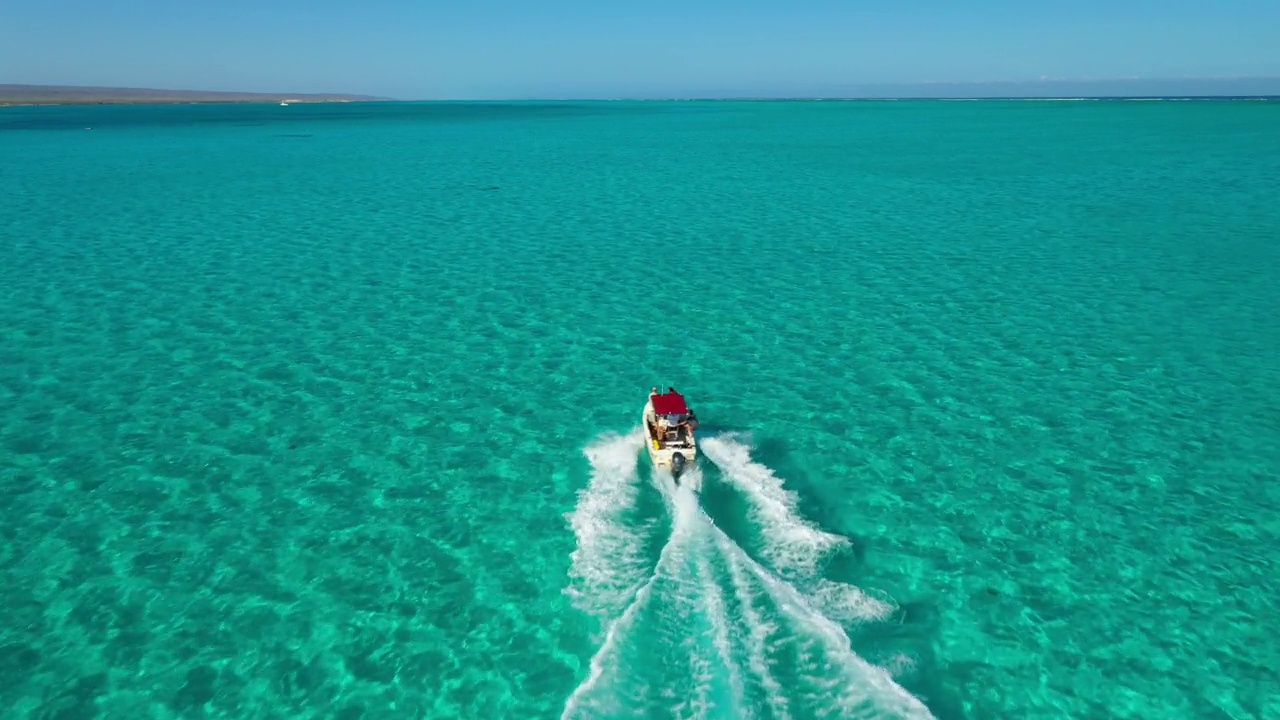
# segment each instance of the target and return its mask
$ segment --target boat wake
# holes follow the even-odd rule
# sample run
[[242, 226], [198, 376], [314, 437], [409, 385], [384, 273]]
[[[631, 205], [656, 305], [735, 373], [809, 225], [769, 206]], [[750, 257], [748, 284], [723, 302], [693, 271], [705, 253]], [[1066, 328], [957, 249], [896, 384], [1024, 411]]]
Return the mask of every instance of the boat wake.
[[604, 619], [616, 617], [625, 607], [643, 582], [648, 571], [643, 553], [647, 528], [637, 528], [628, 516], [635, 508], [640, 487], [637, 483], [637, 449], [643, 442], [643, 432], [638, 429], [626, 435], [608, 434], [597, 439], [584, 451], [592, 467], [591, 482], [581, 493], [575, 510], [567, 516], [577, 539], [577, 546], [571, 557], [571, 584], [567, 591], [579, 609]]
[[637, 522], [636, 503], [642, 488], [637, 466], [644, 433], [604, 436], [586, 448], [593, 476], [568, 518], [577, 538], [568, 591], [577, 606], [601, 620], [601, 639], [586, 676], [565, 703], [562, 719], [650, 717], [695, 718], [932, 718], [919, 700], [896, 683], [888, 671], [866, 662], [853, 651], [843, 624], [883, 619], [893, 608], [852, 586], [823, 579], [817, 573], [826, 555], [847, 545], [848, 539], [820, 530], [798, 515], [796, 498], [768, 468], [751, 460], [749, 447], [735, 436], [707, 437], [701, 445], [723, 481], [746, 496], [761, 544], [759, 561], [722, 530], [702, 508], [695, 489], [704, 483], [700, 467], [686, 469], [678, 485], [667, 472], [654, 472], [651, 478], [669, 511], [670, 529], [655, 564], [646, 562], [645, 546], [657, 527]]

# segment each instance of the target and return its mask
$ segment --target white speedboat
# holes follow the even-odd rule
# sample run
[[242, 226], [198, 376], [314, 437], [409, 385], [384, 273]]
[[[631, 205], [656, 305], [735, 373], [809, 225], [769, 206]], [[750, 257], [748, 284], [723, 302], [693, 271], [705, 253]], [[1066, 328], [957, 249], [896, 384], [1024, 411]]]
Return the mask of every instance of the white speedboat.
[[698, 425], [695, 414], [688, 406], [683, 396], [670, 386], [667, 393], [659, 393], [655, 386], [651, 391], [643, 413], [643, 423], [646, 434], [648, 452], [656, 468], [666, 469], [676, 477], [689, 465], [696, 461], [697, 451], [695, 432]]

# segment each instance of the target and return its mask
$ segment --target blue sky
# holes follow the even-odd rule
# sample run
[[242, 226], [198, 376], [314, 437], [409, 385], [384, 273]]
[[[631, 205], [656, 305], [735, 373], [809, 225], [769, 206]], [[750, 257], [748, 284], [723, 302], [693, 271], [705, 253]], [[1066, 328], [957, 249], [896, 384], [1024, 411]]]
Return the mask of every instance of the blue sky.
[[[1160, 93], [1251, 90], [1280, 94], [1280, 0], [1097, 1], [919, 0], [774, 0], [647, 0], [643, 2], [458, 0], [449, 4], [424, 0], [12, 0], [0, 3], [0, 83], [91, 85], [217, 90], [368, 93], [406, 99], [556, 97], [827, 96], [882, 94], [1002, 94], [999, 89], [1022, 88], [1017, 94], [1055, 94], [1052, 79], [1074, 80], [1070, 94], [1138, 94], [1147, 78], [1201, 78], [1157, 85]], [[1233, 84], [1203, 78], [1272, 77]], [[1022, 80], [1020, 85], [973, 84]]]

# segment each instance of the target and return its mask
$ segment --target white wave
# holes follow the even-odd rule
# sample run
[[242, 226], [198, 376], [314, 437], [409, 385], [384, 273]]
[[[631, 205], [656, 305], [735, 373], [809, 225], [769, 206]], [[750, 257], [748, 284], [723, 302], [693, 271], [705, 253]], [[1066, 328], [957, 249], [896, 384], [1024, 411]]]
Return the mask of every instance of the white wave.
[[577, 546], [571, 555], [570, 585], [565, 591], [579, 608], [603, 619], [615, 618], [632, 598], [644, 579], [646, 571], [643, 553], [644, 534], [626, 521], [625, 514], [635, 506], [639, 488], [637, 480], [637, 457], [643, 442], [642, 432], [638, 429], [625, 435], [610, 434], [601, 437], [586, 448], [585, 453], [591, 465], [592, 473], [588, 486], [580, 492], [576, 508], [566, 516], [577, 539]]
[[[616, 717], [621, 713], [644, 714], [648, 709], [635, 706], [625, 708], [623, 700], [608, 694], [608, 673], [619, 668], [618, 656], [624, 639], [633, 628], [640, 612], [650, 600], [657, 584], [672, 577], [672, 566], [679, 566], [687, 556], [687, 547], [699, 528], [697, 521], [697, 498], [686, 487], [683, 491], [668, 478], [662, 493], [672, 507], [673, 523], [671, 535], [661, 551], [659, 559], [652, 575], [639, 587], [630, 603], [615, 620], [608, 624], [602, 644], [590, 661], [588, 677], [577, 687], [567, 700], [561, 716], [562, 720], [580, 717], [585, 718]], [[677, 598], [672, 602], [679, 603], [682, 598]]]
[[[698, 493], [702, 487], [703, 479], [702, 469], [693, 465], [682, 473], [678, 482], [675, 477], [668, 469], [654, 468], [652, 475], [652, 483], [658, 489], [678, 525], [681, 518], [688, 522], [699, 516], [703, 516], [698, 500]], [[677, 513], [682, 514], [678, 518]]]
[[741, 669], [734, 657], [733, 643], [730, 634], [729, 619], [719, 581], [714, 575], [708, 558], [705, 554], [698, 560], [698, 575], [704, 600], [704, 608], [711, 626], [713, 642], [720, 665], [727, 672], [733, 712], [732, 716], [741, 720], [750, 720], [753, 716], [749, 708], [744, 706], [744, 688]]
[[897, 678], [914, 673], [916, 668], [916, 660], [912, 657], [902, 653], [897, 653], [881, 663], [881, 666], [894, 677]]
[[[578, 717], [614, 716], [622, 709], [621, 703], [608, 697], [592, 697], [593, 692], [604, 681], [606, 670], [617, 669], [616, 655], [619, 648], [620, 639], [633, 624], [637, 615], [651, 596], [653, 586], [657, 578], [656, 574], [640, 588], [631, 604], [609, 625], [602, 643], [590, 661], [588, 675], [567, 699], [561, 716], [562, 720]], [[670, 542], [664, 548], [664, 553], [673, 547]]]
[[751, 589], [749, 580], [740, 563], [728, 561], [728, 568], [735, 594], [740, 604], [743, 620], [747, 626], [748, 666], [764, 691], [772, 714], [776, 720], [791, 720], [789, 703], [781, 685], [773, 675], [768, 655], [776, 646], [771, 640], [778, 629], [777, 625], [764, 621], [754, 606], [755, 594]]
[[699, 442], [706, 456], [719, 467], [725, 479], [746, 495], [753, 506], [755, 518], [759, 523], [765, 540], [764, 554], [775, 569], [784, 574], [799, 574], [807, 577], [815, 573], [820, 562], [832, 551], [850, 545], [847, 538], [820, 530], [799, 516], [797, 509], [797, 498], [769, 468], [753, 461], [750, 456], [750, 446], [731, 435], [707, 437]]
[[[634, 507], [637, 491], [635, 454], [640, 445], [639, 433], [597, 441], [588, 451], [594, 478], [572, 515], [579, 540], [573, 570], [580, 594], [593, 593], [592, 608], [626, 605], [607, 623], [602, 643], [590, 661], [588, 675], [566, 701], [561, 718], [648, 717], [660, 702], [664, 711], [682, 719], [723, 715], [746, 719], [756, 713], [787, 720], [803, 710], [821, 717], [922, 719], [933, 717], [921, 702], [896, 683], [889, 671], [858, 657], [840, 623], [880, 619], [893, 610], [891, 604], [869, 596], [854, 586], [812, 577], [824, 553], [849, 541], [815, 528], [797, 515], [795, 497], [769, 469], [750, 460], [747, 446], [731, 438], [708, 438], [702, 442], [707, 454], [750, 499], [766, 545], [765, 558], [786, 572], [803, 574], [815, 597], [807, 597], [786, 579], [754, 559], [723, 532], [701, 508], [694, 488], [700, 484], [701, 471], [692, 466], [678, 485], [669, 473], [656, 470], [651, 477], [672, 517], [671, 533], [648, 580], [627, 582], [643, 573], [642, 536], [626, 527], [622, 510]], [[666, 648], [668, 680], [651, 684], [628, 675], [658, 668], [632, 665], [655, 647]], [[774, 674], [774, 659], [797, 652], [803, 683], [786, 688]], [[766, 621], [760, 602], [778, 614], [775, 622]], [[752, 706], [763, 691], [763, 706]]]
[[[752, 716], [748, 708], [743, 706], [743, 682], [741, 672], [733, 656], [730, 621], [727, 615], [720, 586], [713, 572], [705, 543], [705, 529], [711, 519], [702, 512], [697, 493], [702, 481], [702, 471], [695, 466], [683, 473], [678, 483], [667, 470], [655, 470], [652, 480], [667, 502], [675, 527], [689, 533], [686, 549], [692, 566], [684, 567], [673, 561], [661, 573], [664, 586], [675, 589], [673, 596], [663, 595], [669, 622], [674, 622], [673, 632], [688, 655], [690, 689], [686, 694], [673, 696], [674, 704], [670, 709], [675, 718], [703, 718], [729, 710], [731, 717], [749, 720]], [[730, 707], [722, 707], [722, 701], [713, 696], [722, 675], [727, 675]], [[702, 630], [700, 620], [705, 620], [706, 626]]]
[[813, 600], [822, 610], [825, 615], [841, 622], [851, 623], [883, 620], [893, 613], [896, 608], [893, 604], [869, 595], [859, 588], [848, 584], [823, 579], [818, 582], [812, 594]]
[[712, 528], [714, 541], [729, 562], [758, 581], [779, 609], [817, 641], [828, 665], [841, 669], [843, 682], [831, 682], [825, 695], [834, 702], [841, 717], [922, 719], [934, 717], [921, 702], [896, 683], [887, 671], [864, 660], [852, 650], [849, 638], [838, 624], [815, 609], [794, 587], [759, 564], [718, 528]]

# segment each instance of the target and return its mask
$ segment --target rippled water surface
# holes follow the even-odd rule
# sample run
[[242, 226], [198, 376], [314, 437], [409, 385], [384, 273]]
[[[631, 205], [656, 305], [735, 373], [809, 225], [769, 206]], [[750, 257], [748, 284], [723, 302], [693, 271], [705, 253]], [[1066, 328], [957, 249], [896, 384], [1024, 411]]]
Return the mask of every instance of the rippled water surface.
[[[1280, 102], [422, 104], [0, 108], [0, 608], [0, 704], [12, 718], [453, 718], [1280, 718], [1275, 635], [1280, 518]], [[684, 391], [702, 421], [702, 457], [680, 484], [652, 471], [637, 430], [646, 392], [655, 383]]]

